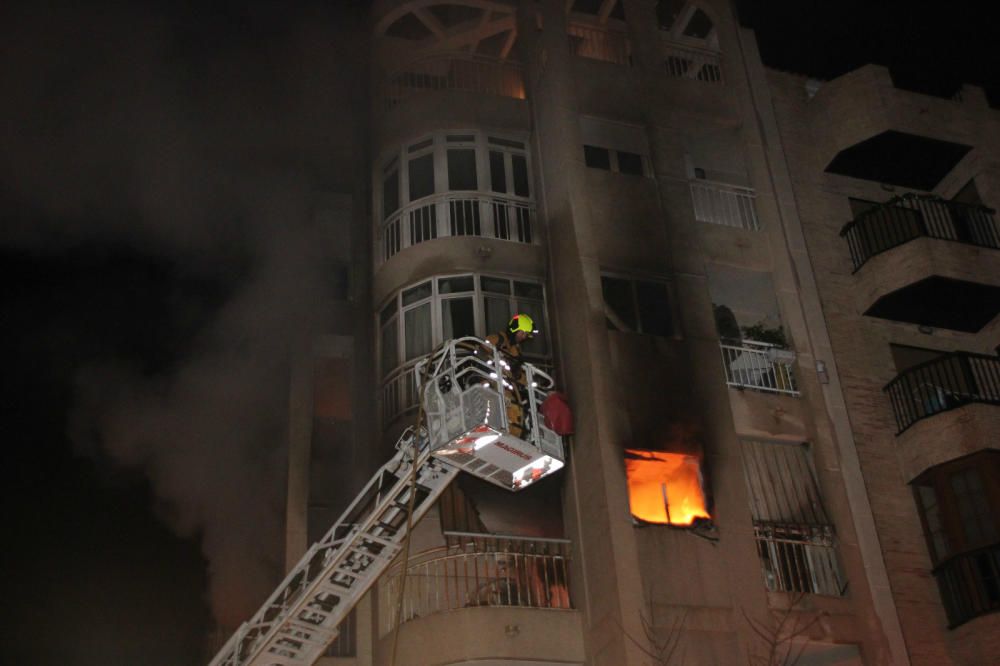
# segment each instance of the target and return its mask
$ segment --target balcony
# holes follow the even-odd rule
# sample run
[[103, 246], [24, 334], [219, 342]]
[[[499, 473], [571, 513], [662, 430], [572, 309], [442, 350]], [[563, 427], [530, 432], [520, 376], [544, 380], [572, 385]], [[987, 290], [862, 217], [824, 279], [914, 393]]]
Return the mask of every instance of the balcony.
[[406, 206], [389, 216], [380, 228], [378, 254], [380, 262], [384, 262], [405, 248], [430, 240], [450, 236], [474, 236], [530, 244], [537, 242], [533, 231], [534, 205], [527, 201], [494, 195], [471, 193], [446, 193], [426, 197]]
[[756, 193], [753, 189], [707, 180], [700, 179], [691, 181], [690, 186], [696, 221], [754, 231], [761, 229], [755, 206]]
[[967, 405], [978, 403], [990, 405], [1000, 405], [1000, 357], [958, 352], [943, 355], [937, 358], [905, 370], [883, 388], [890, 399], [897, 426], [897, 435], [902, 433], [920, 420]]
[[936, 197], [909, 194], [893, 199], [856, 217], [842, 229], [841, 236], [848, 241], [855, 273], [871, 258], [916, 238], [924, 237], [958, 242], [991, 249], [1000, 249], [1000, 230], [994, 218], [994, 211], [988, 208], [944, 200]]
[[[570, 544], [566, 539], [544, 539], [455, 532], [445, 532], [448, 546], [426, 552], [411, 559], [404, 578], [400, 567], [389, 573], [380, 587], [380, 609], [396, 609], [402, 604], [401, 622], [405, 623], [415, 619], [459, 609], [482, 607], [510, 607], [558, 611], [572, 610], [568, 584]], [[381, 612], [379, 626], [381, 637], [396, 629], [396, 612]]]
[[568, 25], [567, 30], [571, 54], [581, 57], [621, 65], [631, 65], [631, 46], [626, 32], [606, 26], [598, 26], [575, 22]]
[[409, 98], [435, 91], [457, 91], [519, 99], [525, 98], [522, 64], [515, 61], [467, 53], [443, 53], [419, 59], [392, 73], [384, 81], [382, 93], [382, 106], [385, 111], [391, 110]]
[[1000, 610], [1000, 544], [994, 544], [987, 547], [955, 555], [936, 567], [933, 572], [939, 586], [951, 629], [979, 616]]
[[1000, 231], [992, 210], [929, 196], [911, 194], [895, 198], [860, 215], [842, 228], [841, 234], [847, 242], [858, 283], [859, 310], [869, 316], [967, 332], [977, 332], [1000, 311], [1000, 252]]
[[673, 78], [687, 79], [712, 84], [724, 84], [723, 73], [720, 52], [688, 45], [663, 38], [661, 48], [667, 73]]
[[794, 352], [784, 349], [772, 344], [749, 340], [733, 341], [720, 339], [720, 344], [727, 385], [736, 388], [796, 396], [800, 395], [793, 372]]

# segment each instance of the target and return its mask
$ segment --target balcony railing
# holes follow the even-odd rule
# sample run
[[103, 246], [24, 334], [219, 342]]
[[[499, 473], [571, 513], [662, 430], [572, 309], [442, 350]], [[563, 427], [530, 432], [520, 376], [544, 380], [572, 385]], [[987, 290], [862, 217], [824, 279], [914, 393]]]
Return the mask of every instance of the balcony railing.
[[417, 383], [415, 379], [415, 364], [420, 359], [416, 359], [392, 371], [383, 382], [381, 407], [382, 413], [382, 423], [385, 427], [404, 413], [418, 407], [418, 396]]
[[695, 180], [690, 183], [696, 221], [757, 231], [760, 227], [755, 206], [756, 192], [750, 188], [703, 180]]
[[664, 39], [662, 49], [666, 71], [671, 77], [695, 80], [707, 83], [724, 84], [721, 56], [718, 52], [680, 44]]
[[955, 627], [981, 615], [1000, 610], [1000, 544], [993, 545], [953, 556], [935, 568], [934, 573], [939, 585], [942, 597], [951, 627]]
[[522, 66], [519, 62], [466, 53], [444, 53], [424, 58], [411, 63], [391, 74], [385, 80], [382, 95], [384, 111], [390, 110], [406, 99], [423, 93], [442, 90], [471, 92], [524, 100], [525, 94]]
[[578, 23], [571, 23], [567, 28], [571, 53], [577, 56], [622, 65], [631, 65], [631, 47], [627, 35], [624, 31]]
[[1000, 249], [1000, 230], [994, 218], [994, 211], [985, 207], [960, 203], [926, 195], [907, 194], [896, 198], [862, 213], [843, 227], [841, 234], [848, 242], [855, 272], [876, 255], [920, 237], [926, 237], [959, 242], [987, 248]]
[[720, 343], [727, 384], [733, 387], [798, 396], [799, 393], [793, 372], [794, 352], [782, 349], [775, 345], [751, 340], [735, 341], [723, 339]]
[[404, 248], [437, 238], [448, 236], [473, 236], [493, 238], [529, 244], [535, 242], [533, 230], [534, 207], [532, 203], [489, 194], [469, 193], [447, 193], [424, 198], [395, 212], [381, 225], [379, 243], [379, 258], [384, 262]]
[[482, 534], [445, 532], [449, 546], [423, 553], [408, 565], [404, 592], [400, 595], [402, 578], [400, 566], [385, 577], [380, 588], [380, 635], [385, 635], [396, 627], [396, 609], [402, 602], [402, 622], [436, 613], [471, 607], [518, 607], [551, 610], [568, 610], [572, 608], [568, 589], [570, 541], [562, 539], [538, 539]]
[[1000, 404], [1000, 357], [959, 352], [947, 354], [903, 371], [884, 388], [890, 399], [897, 424], [897, 434], [901, 433], [919, 420], [971, 403]]
[[832, 526], [788, 524], [779, 524], [756, 522], [754, 526], [758, 552], [762, 565], [766, 587], [771, 591], [794, 592], [839, 596], [843, 594], [844, 584], [836, 555], [834, 532]]

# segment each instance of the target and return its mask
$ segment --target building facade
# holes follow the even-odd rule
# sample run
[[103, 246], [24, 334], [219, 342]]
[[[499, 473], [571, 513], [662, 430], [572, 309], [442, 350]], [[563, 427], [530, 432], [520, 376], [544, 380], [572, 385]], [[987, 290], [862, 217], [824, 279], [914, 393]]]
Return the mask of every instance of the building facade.
[[371, 9], [371, 82], [366, 201], [355, 197], [352, 306], [366, 321], [306, 352], [292, 383], [287, 554], [290, 567], [362, 481], [344, 471], [376, 466], [417, 414], [413, 364], [445, 339], [498, 332], [515, 312], [529, 313], [541, 330], [524, 353], [555, 376], [575, 411], [566, 471], [516, 495], [462, 476], [414, 532], [410, 550], [358, 605], [324, 660], [332, 664], [785, 664], [982, 664], [1000, 651], [1000, 476], [994, 435], [1000, 391], [997, 312], [1000, 302], [1000, 231], [988, 206], [1000, 203], [998, 116], [978, 89], [965, 87], [960, 100], [938, 99], [894, 88], [886, 70], [869, 66], [825, 83], [767, 69], [727, 0], [376, 1]]

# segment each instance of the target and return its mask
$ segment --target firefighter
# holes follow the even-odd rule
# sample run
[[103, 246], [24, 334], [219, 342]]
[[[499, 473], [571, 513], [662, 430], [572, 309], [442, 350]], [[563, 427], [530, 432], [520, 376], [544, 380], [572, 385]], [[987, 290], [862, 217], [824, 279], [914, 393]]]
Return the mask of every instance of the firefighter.
[[509, 387], [505, 391], [509, 429], [510, 433], [516, 437], [521, 437], [525, 430], [524, 415], [524, 407], [527, 403], [527, 397], [524, 373], [520, 363], [521, 349], [520, 345], [539, 331], [534, 329], [534, 322], [528, 314], [518, 313], [512, 317], [508, 324], [507, 330], [488, 335], [486, 340], [499, 350], [507, 359], [509, 366], [502, 373]]

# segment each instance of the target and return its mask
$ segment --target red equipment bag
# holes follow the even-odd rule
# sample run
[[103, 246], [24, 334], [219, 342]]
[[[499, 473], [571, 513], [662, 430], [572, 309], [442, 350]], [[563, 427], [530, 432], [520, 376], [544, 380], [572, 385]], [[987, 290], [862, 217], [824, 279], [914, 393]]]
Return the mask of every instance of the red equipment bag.
[[546, 427], [552, 430], [559, 435], [568, 435], [573, 434], [573, 418], [571, 409], [568, 403], [567, 397], [562, 392], [552, 392], [542, 404], [540, 410], [544, 417]]

